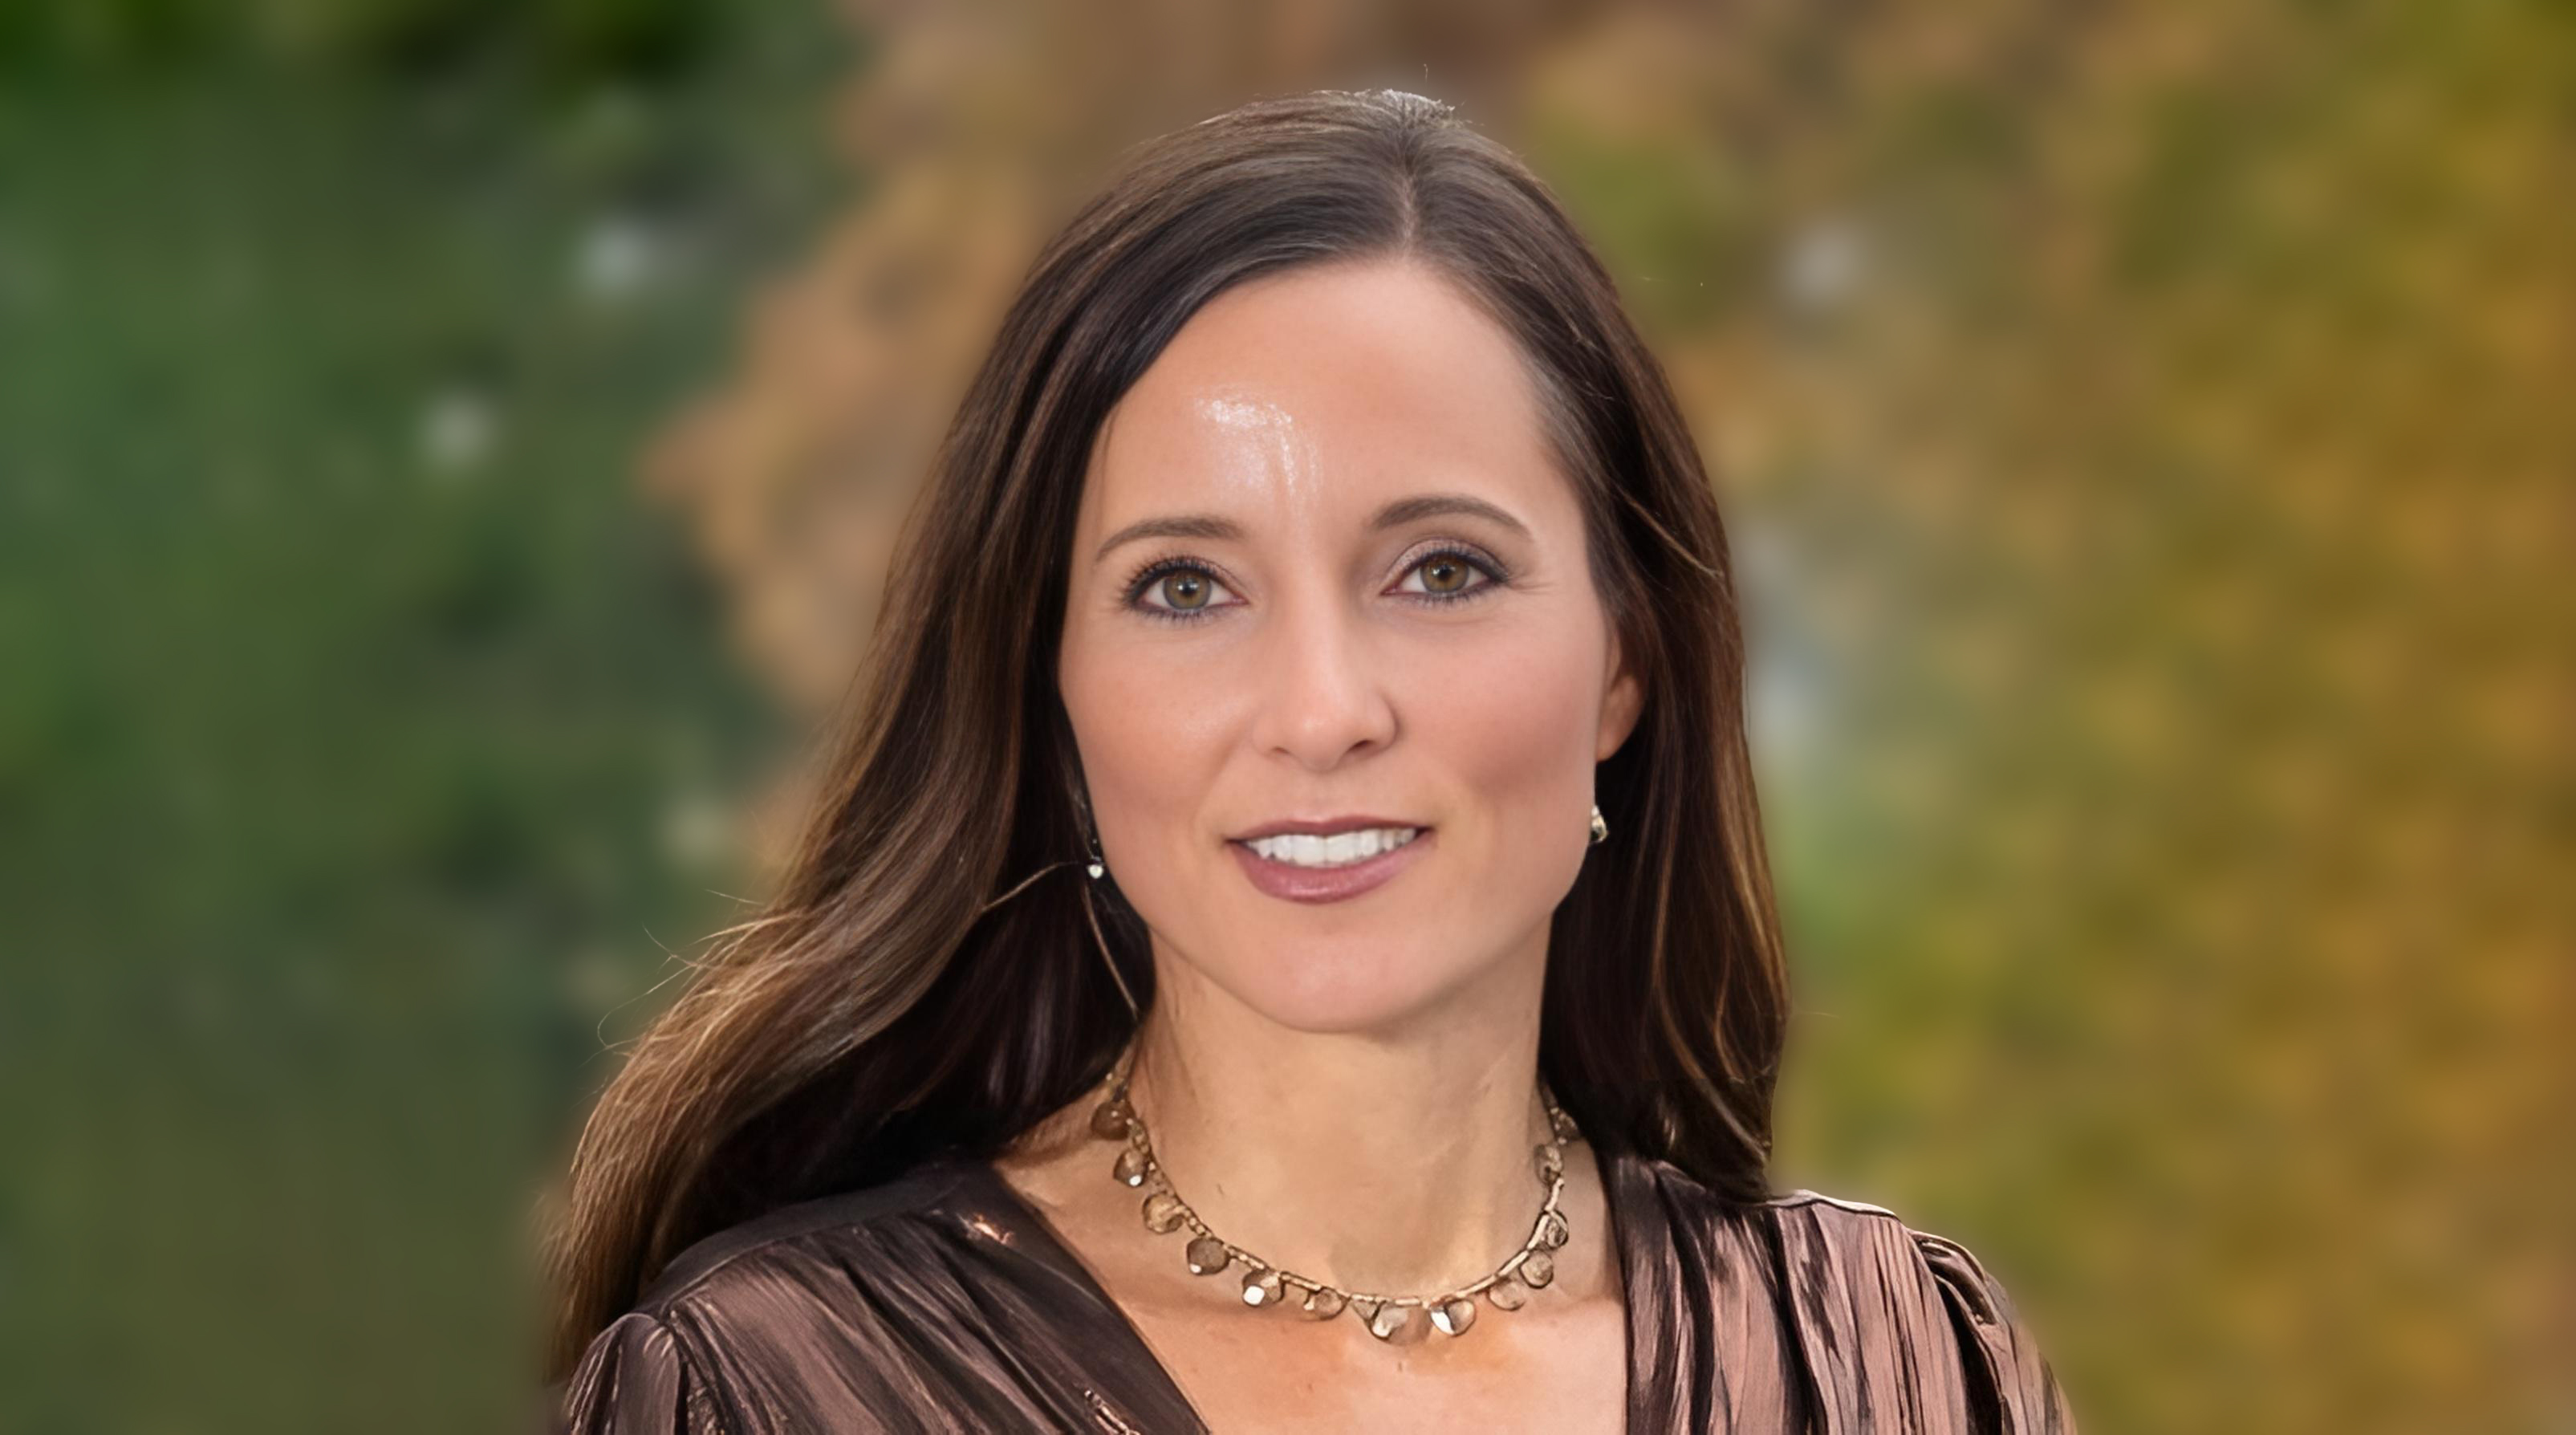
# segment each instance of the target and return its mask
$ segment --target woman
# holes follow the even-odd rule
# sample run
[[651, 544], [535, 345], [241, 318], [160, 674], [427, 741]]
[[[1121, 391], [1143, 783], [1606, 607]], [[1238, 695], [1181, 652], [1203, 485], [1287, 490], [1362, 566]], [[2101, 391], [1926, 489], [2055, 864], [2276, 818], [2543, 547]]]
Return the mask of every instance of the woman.
[[901, 547], [870, 668], [811, 827], [766, 914], [732, 933], [606, 1091], [580, 1145], [561, 1243], [560, 1416], [574, 1430], [1350, 1430], [1381, 1422], [1538, 1431], [2062, 1429], [2068, 1421], [2049, 1370], [1973, 1258], [1875, 1208], [1768, 1189], [1769, 1107], [1785, 1012], [1782, 963], [1742, 723], [1742, 648], [1718, 512], [1677, 406], [1595, 258], [1529, 171], [1432, 100], [1385, 91], [1261, 101], [1146, 145], [1041, 254], [969, 393]]

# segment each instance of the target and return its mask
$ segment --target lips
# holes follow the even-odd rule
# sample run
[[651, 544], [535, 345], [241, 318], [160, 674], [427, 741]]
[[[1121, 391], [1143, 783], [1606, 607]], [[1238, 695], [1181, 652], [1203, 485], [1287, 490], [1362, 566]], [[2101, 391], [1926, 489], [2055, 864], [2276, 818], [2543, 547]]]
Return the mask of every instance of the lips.
[[[1265, 894], [1285, 901], [1312, 904], [1349, 900], [1384, 885], [1426, 857], [1436, 838], [1435, 830], [1421, 826], [1412, 841], [1362, 860], [1332, 867], [1308, 868], [1264, 858], [1244, 840], [1231, 840], [1225, 845], [1254, 887]], [[1352, 830], [1348, 827], [1333, 827], [1321, 833]], [[1263, 831], [1254, 836], [1279, 835], [1274, 831]]]

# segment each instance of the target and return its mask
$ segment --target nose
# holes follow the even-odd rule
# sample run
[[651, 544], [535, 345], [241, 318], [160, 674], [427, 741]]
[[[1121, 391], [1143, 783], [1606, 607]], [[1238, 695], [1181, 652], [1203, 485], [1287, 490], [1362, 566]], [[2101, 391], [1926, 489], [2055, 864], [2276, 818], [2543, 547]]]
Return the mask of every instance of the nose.
[[1383, 661], [1369, 629], [1346, 605], [1318, 592], [1285, 598], [1273, 611], [1258, 658], [1265, 680], [1253, 736], [1263, 752], [1281, 754], [1314, 771], [1329, 771], [1357, 752], [1381, 749], [1396, 735], [1396, 714]]

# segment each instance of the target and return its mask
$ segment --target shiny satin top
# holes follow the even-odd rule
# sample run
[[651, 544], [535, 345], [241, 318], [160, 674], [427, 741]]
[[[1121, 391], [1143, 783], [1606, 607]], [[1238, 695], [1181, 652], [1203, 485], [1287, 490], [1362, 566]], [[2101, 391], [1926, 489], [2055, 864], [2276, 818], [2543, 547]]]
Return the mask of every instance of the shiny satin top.
[[[553, 1430], [591, 1435], [760, 1435], [791, 1431], [1067, 1431], [1183, 1435], [1209, 1429], [1128, 1318], [1047, 1223], [987, 1161], [946, 1156], [878, 1186], [783, 1208], [702, 1240], [674, 1259], [635, 1308], [602, 1331], [549, 1402]], [[2001, 1288], [1960, 1245], [1909, 1228], [1888, 1211], [1802, 1192], [1748, 1207], [1725, 1202], [1668, 1162], [1627, 1153], [1597, 1153], [1624, 1282], [1628, 1365], [1627, 1435], [1717, 1431], [2056, 1432], [2074, 1429], [2062, 1392]]]

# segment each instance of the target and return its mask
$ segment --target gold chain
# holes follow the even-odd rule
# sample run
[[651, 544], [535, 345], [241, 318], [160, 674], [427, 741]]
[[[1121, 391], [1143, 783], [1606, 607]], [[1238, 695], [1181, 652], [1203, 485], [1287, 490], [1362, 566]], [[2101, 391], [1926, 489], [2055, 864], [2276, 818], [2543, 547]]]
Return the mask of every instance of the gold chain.
[[1242, 1298], [1248, 1306], [1294, 1306], [1307, 1318], [1326, 1319], [1350, 1308], [1377, 1338], [1391, 1342], [1417, 1340], [1432, 1328], [1454, 1338], [1473, 1326], [1480, 1294], [1496, 1309], [1518, 1310], [1533, 1290], [1553, 1283], [1555, 1251], [1565, 1246], [1571, 1233], [1560, 1206], [1564, 1185], [1564, 1144], [1579, 1134], [1542, 1079], [1538, 1090], [1548, 1118], [1550, 1138], [1532, 1148], [1533, 1170], [1547, 1193], [1528, 1239], [1490, 1275], [1434, 1296], [1394, 1296], [1350, 1291], [1281, 1269], [1217, 1236], [1174, 1189], [1157, 1160], [1148, 1134], [1128, 1095], [1134, 1052], [1132, 1047], [1111, 1072], [1108, 1096], [1092, 1112], [1091, 1127], [1095, 1136], [1124, 1143], [1112, 1169], [1113, 1178], [1128, 1187], [1149, 1189], [1140, 1209], [1145, 1227], [1159, 1235], [1186, 1228], [1194, 1234], [1183, 1254], [1193, 1273], [1210, 1276], [1239, 1263], [1243, 1267]]

